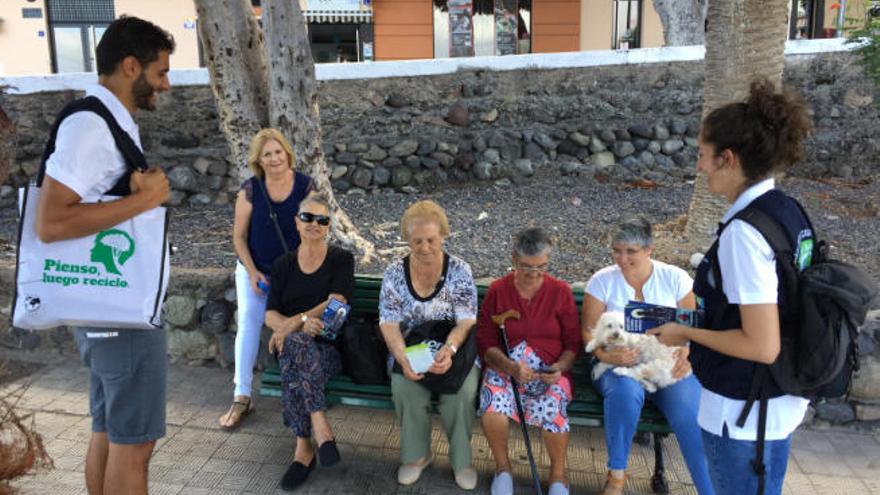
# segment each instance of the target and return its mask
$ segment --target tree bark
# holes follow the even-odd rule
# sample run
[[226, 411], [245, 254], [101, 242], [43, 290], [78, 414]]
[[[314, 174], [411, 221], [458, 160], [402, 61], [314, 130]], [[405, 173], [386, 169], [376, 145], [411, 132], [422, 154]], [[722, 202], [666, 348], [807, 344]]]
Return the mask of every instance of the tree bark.
[[345, 212], [338, 204], [330, 184], [327, 166], [322, 150], [322, 139], [315, 72], [305, 23], [298, 2], [287, 0], [263, 0], [264, 32], [259, 29], [250, 0], [194, 0], [199, 17], [199, 30], [208, 66], [212, 88], [220, 115], [221, 127], [229, 145], [231, 157], [241, 181], [250, 176], [246, 163], [247, 151], [252, 136], [259, 130], [270, 125], [276, 128], [292, 142], [296, 156], [296, 166], [315, 180], [319, 190], [327, 196], [334, 212], [333, 234], [339, 242], [360, 253], [365, 263], [374, 257], [374, 245], [361, 236]]
[[218, 109], [221, 127], [229, 146], [231, 158], [239, 179], [243, 180], [251, 175], [247, 165], [247, 153], [251, 138], [269, 122], [267, 108], [268, 92], [266, 61], [262, 37], [250, 0], [194, 0], [199, 18], [198, 28], [207, 63], [212, 89]]
[[661, 20], [663, 26], [665, 46], [703, 45], [705, 40], [705, 23], [708, 0], [653, 0], [653, 5]]
[[15, 159], [15, 126], [0, 106], [0, 185], [5, 184]]
[[345, 212], [337, 203], [331, 187], [327, 165], [323, 152], [318, 97], [313, 58], [304, 19], [298, 2], [287, 0], [264, 0], [263, 22], [269, 65], [269, 123], [292, 141], [297, 160], [297, 167], [315, 179], [318, 190], [329, 198], [334, 215], [333, 233], [340, 242], [362, 253], [364, 261], [374, 257], [374, 245], [362, 237]]
[[[727, 0], [710, 2], [708, 10], [708, 28], [706, 44], [703, 118], [714, 109], [731, 102], [742, 100], [747, 96], [750, 82], [757, 76], [765, 76], [780, 88], [784, 65], [784, 51], [788, 30], [789, 1], [785, 0]], [[686, 235], [692, 247], [703, 250], [714, 237], [718, 222], [729, 206], [720, 198], [709, 194], [705, 174], [699, 172], [689, 210]]]

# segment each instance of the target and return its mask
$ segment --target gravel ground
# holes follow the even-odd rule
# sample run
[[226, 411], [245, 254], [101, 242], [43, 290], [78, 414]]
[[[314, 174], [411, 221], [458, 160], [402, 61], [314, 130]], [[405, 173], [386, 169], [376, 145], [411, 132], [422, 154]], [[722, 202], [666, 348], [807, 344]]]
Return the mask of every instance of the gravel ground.
[[[452, 232], [448, 242], [448, 250], [470, 262], [476, 278], [481, 279], [501, 276], [509, 266], [510, 234], [532, 222], [557, 233], [558, 243], [551, 261], [551, 272], [567, 281], [582, 282], [597, 269], [611, 262], [605, 234], [621, 217], [636, 213], [644, 214], [654, 223], [667, 222], [686, 212], [692, 189], [690, 185], [649, 189], [628, 189], [615, 185], [553, 175], [518, 184], [503, 186], [481, 184], [416, 195], [391, 192], [365, 195], [341, 195], [339, 200], [363, 234], [376, 243], [379, 259], [356, 268], [359, 273], [381, 273], [388, 261], [402, 252], [397, 222], [408, 204], [427, 196], [444, 206], [449, 214]], [[783, 180], [781, 187], [804, 203], [822, 237], [831, 240], [838, 258], [859, 264], [880, 281], [880, 245], [877, 241], [880, 223], [880, 177], [857, 184], [797, 179]], [[214, 206], [174, 210], [171, 225], [171, 240], [180, 249], [172, 259], [172, 265], [186, 267], [233, 266], [235, 259], [230, 241], [232, 206]], [[0, 215], [0, 259], [14, 259], [11, 239], [15, 236], [14, 208], [4, 208]], [[669, 257], [659, 251], [656, 257], [663, 259]]]

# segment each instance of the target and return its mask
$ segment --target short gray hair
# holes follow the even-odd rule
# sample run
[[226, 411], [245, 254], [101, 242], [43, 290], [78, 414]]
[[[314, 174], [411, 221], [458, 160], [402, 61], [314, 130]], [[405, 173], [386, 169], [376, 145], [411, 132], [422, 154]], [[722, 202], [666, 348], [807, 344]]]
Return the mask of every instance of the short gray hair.
[[642, 247], [649, 247], [653, 245], [652, 227], [650, 222], [642, 217], [635, 217], [622, 220], [612, 232], [611, 239], [611, 243], [632, 244], [638, 245]]
[[513, 243], [513, 251], [517, 256], [524, 257], [538, 256], [547, 252], [552, 248], [552, 240], [548, 234], [542, 229], [538, 227], [531, 227], [520, 231], [515, 235]]
[[300, 202], [298, 208], [297, 213], [299, 213], [305, 205], [312, 204], [316, 204], [324, 206], [328, 211], [328, 213], [332, 214], [332, 209], [329, 200], [325, 194], [321, 193], [314, 193], [310, 194]]

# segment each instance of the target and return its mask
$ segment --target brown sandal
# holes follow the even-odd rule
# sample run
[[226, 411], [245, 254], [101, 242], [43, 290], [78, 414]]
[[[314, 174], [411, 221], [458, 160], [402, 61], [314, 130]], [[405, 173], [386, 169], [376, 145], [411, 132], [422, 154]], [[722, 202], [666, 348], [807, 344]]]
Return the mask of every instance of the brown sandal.
[[239, 427], [245, 417], [255, 409], [252, 400], [249, 398], [246, 402], [238, 400], [233, 401], [229, 411], [223, 416], [238, 413], [231, 425], [220, 425], [221, 429], [225, 431], [233, 431]]
[[623, 478], [619, 479], [613, 477], [611, 472], [609, 471], [607, 475], [606, 482], [600, 495], [623, 495], [624, 491], [625, 481], [625, 473]]

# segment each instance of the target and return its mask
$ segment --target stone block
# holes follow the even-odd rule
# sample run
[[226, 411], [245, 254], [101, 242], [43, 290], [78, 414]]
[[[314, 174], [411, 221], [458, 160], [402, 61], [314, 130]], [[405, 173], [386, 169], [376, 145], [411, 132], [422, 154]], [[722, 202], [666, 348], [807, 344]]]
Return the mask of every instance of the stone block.
[[880, 421], [880, 405], [868, 404], [855, 404], [854, 406], [856, 419], [860, 421]]
[[473, 168], [473, 172], [475, 177], [480, 180], [487, 180], [491, 179], [491, 173], [493, 168], [492, 163], [485, 161], [480, 161], [475, 164]]
[[414, 154], [418, 150], [419, 144], [416, 140], [405, 140], [391, 147], [389, 151], [389, 155], [396, 157], [402, 157]]
[[214, 359], [217, 354], [218, 348], [216, 341], [212, 336], [200, 331], [185, 331], [173, 328], [167, 332], [168, 354], [178, 360], [182, 359], [191, 360], [205, 360]]
[[531, 177], [534, 173], [534, 169], [531, 160], [527, 159], [516, 159], [513, 163], [514, 168], [518, 174], [527, 177]]
[[590, 163], [594, 165], [598, 168], [605, 168], [614, 165], [616, 162], [615, 155], [609, 151], [597, 153], [590, 157]]
[[371, 169], [367, 168], [358, 168], [352, 175], [352, 183], [356, 186], [360, 188], [367, 188], [371, 184], [372, 180], [373, 173]]
[[409, 185], [412, 179], [412, 172], [409, 168], [403, 167], [397, 167], [392, 170], [392, 185], [397, 188]]
[[852, 406], [847, 402], [840, 400], [828, 400], [820, 402], [815, 406], [816, 410], [816, 417], [823, 419], [835, 424], [839, 424], [851, 422], [855, 419], [855, 413]]
[[385, 186], [390, 182], [391, 178], [391, 174], [390, 170], [382, 166], [377, 166], [373, 171], [373, 179], [374, 183], [378, 186]]
[[171, 169], [167, 174], [168, 181], [172, 189], [190, 192], [195, 192], [199, 190], [199, 181], [196, 172], [193, 168], [185, 166], [178, 166]]
[[872, 356], [864, 356], [860, 361], [860, 371], [855, 374], [853, 378], [850, 396], [854, 399], [864, 402], [875, 403], [880, 403], [880, 361], [876, 358]]
[[451, 124], [462, 127], [467, 127], [469, 123], [469, 113], [467, 108], [462, 102], [457, 102], [450, 107], [445, 118], [446, 121]]
[[180, 295], [173, 295], [168, 297], [163, 305], [162, 313], [164, 322], [177, 327], [188, 327], [193, 321], [196, 310], [196, 301], [191, 297]]
[[231, 317], [232, 312], [228, 304], [223, 300], [210, 301], [201, 308], [200, 315], [200, 330], [214, 334], [219, 334], [224, 332], [228, 329], [228, 325]]
[[632, 143], [628, 141], [619, 141], [615, 142], [612, 148], [613, 154], [618, 158], [623, 158], [628, 156], [634, 153], [635, 149]]
[[647, 123], [643, 121], [635, 123], [628, 128], [628, 132], [633, 136], [649, 140], [653, 137], [652, 132], [651, 126]]

